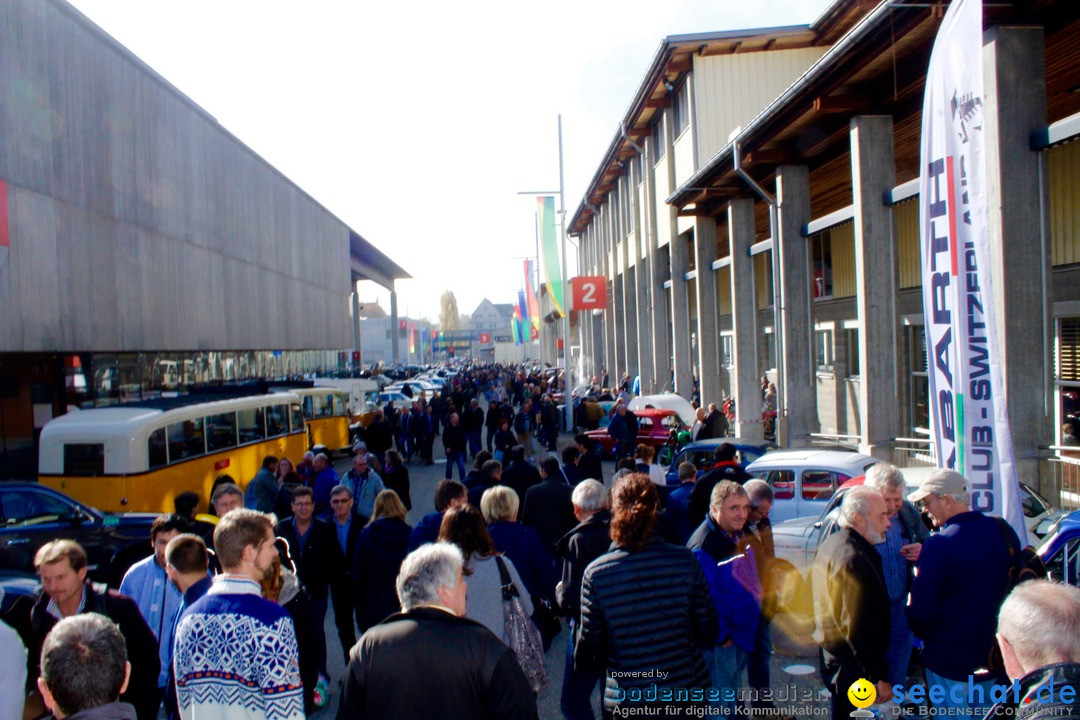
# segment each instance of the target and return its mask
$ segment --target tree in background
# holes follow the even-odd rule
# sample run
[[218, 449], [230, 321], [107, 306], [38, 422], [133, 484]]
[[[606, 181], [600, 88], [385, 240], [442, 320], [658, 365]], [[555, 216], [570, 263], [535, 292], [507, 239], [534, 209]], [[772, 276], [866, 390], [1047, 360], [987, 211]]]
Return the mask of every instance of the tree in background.
[[441, 331], [453, 331], [459, 329], [459, 316], [458, 307], [455, 295], [453, 291], [447, 290], [441, 295], [440, 302], [439, 327]]

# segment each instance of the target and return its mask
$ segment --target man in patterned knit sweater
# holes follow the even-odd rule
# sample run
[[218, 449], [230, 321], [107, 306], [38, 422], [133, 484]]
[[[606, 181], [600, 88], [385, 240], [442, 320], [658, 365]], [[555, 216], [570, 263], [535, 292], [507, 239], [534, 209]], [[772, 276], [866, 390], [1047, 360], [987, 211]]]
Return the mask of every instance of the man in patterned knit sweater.
[[178, 702], [182, 720], [303, 720], [304, 714], [297, 641], [292, 620], [284, 608], [263, 598], [259, 581], [271, 573], [276, 552], [271, 516], [248, 509], [236, 509], [221, 519], [214, 532], [214, 545], [224, 574], [217, 576], [207, 594], [183, 612], [176, 631], [174, 660]]

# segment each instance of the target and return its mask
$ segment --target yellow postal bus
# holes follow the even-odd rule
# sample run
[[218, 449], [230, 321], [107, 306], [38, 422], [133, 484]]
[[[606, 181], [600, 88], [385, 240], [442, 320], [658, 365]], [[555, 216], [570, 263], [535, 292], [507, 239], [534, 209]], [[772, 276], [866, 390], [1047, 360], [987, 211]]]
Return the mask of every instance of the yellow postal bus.
[[299, 461], [309, 445], [299, 395], [287, 392], [266, 393], [264, 388], [240, 391], [204, 392], [73, 412], [49, 421], [40, 432], [39, 481], [104, 511], [173, 512], [175, 495], [188, 490], [196, 492], [205, 508], [214, 477], [227, 473], [244, 488], [260, 467], [267, 454]]
[[286, 391], [300, 397], [303, 416], [307, 427], [309, 447], [324, 446], [331, 452], [340, 451], [350, 451], [355, 436], [350, 428], [351, 420], [348, 410], [348, 395], [344, 391], [330, 387], [289, 387]]

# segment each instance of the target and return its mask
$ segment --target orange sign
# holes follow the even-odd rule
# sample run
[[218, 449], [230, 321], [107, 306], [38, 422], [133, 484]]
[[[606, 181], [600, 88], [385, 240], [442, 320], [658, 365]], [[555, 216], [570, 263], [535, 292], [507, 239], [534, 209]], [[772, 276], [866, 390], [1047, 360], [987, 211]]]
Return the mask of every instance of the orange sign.
[[606, 279], [602, 276], [579, 276], [571, 279], [571, 310], [578, 311], [583, 310], [606, 309]]

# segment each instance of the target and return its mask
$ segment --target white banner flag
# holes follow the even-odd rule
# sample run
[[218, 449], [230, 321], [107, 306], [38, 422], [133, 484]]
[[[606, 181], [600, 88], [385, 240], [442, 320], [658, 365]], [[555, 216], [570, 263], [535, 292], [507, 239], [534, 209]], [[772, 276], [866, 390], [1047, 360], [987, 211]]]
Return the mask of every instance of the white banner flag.
[[968, 479], [972, 496], [972, 509], [1004, 517], [1026, 545], [1026, 531], [1019, 494], [996, 331], [990, 266], [983, 94], [982, 0], [953, 0], [946, 14], [932, 50], [923, 107], [920, 190], [920, 215], [924, 317], [928, 357], [931, 426], [939, 466], [956, 469]]

